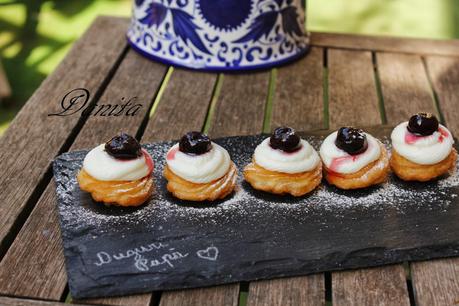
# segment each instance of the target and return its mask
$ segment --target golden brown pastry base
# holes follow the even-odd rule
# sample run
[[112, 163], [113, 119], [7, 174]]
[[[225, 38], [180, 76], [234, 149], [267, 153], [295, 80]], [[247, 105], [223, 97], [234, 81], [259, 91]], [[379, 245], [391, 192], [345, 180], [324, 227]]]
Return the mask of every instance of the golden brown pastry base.
[[108, 205], [129, 206], [138, 206], [145, 202], [149, 198], [153, 191], [154, 187], [152, 175], [147, 176], [141, 179], [132, 181], [101, 181], [96, 179], [90, 175], [83, 169], [81, 169], [77, 176], [78, 181], [81, 189], [90, 193], [93, 199], [98, 202], [103, 202]]
[[232, 161], [230, 167], [226, 175], [221, 178], [208, 183], [199, 184], [190, 182], [183, 179], [172, 172], [166, 164], [164, 171], [164, 177], [168, 180], [167, 189], [176, 197], [183, 200], [194, 201], [213, 201], [218, 199], [222, 199], [232, 193], [236, 185], [237, 175], [237, 169]]
[[406, 181], [419, 181], [423, 182], [431, 180], [440, 176], [447, 173], [450, 169], [454, 169], [456, 164], [457, 154], [456, 150], [453, 148], [450, 154], [442, 161], [438, 163], [431, 165], [423, 165], [412, 162], [400, 155], [393, 149], [392, 154], [390, 161], [391, 168], [398, 177]]
[[358, 171], [354, 173], [346, 174], [342, 174], [331, 171], [324, 166], [324, 176], [328, 183], [336, 186], [341, 189], [358, 189], [367, 187], [385, 182], [387, 179], [389, 171], [389, 161], [386, 149], [382, 144], [380, 144], [381, 150], [381, 155], [379, 159], [369, 164]]
[[254, 189], [260, 190], [280, 195], [285, 194], [290, 194], [294, 196], [302, 196], [312, 191], [320, 184], [322, 177], [322, 162], [313, 170], [294, 174], [271, 171], [264, 168], [253, 162], [249, 164], [244, 168], [244, 174], [245, 180], [251, 184]]

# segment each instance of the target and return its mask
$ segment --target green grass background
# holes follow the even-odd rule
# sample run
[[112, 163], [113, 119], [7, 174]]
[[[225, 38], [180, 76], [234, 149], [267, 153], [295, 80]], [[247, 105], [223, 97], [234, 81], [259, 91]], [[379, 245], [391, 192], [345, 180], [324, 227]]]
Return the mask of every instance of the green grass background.
[[[46, 76], [52, 72], [69, 50], [74, 41], [80, 37], [97, 15], [130, 16], [131, 0], [50, 0], [46, 1], [34, 0], [0, 0], [0, 58], [12, 88], [12, 97], [0, 102], [0, 136], [14, 116]], [[459, 0], [308, 0], [307, 29], [314, 31], [338, 32], [364, 34], [445, 39], [459, 38]]]

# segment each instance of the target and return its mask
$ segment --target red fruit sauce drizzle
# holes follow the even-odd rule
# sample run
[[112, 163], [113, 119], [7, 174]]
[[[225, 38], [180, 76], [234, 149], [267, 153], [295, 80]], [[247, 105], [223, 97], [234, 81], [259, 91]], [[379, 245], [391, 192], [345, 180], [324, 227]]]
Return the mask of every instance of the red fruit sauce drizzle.
[[154, 163], [149, 153], [144, 149], [142, 149], [142, 154], [143, 154], [150, 174], [152, 172], [154, 167]]
[[332, 159], [332, 162], [329, 169], [335, 172], [339, 166], [347, 161], [352, 160], [352, 162], [356, 161], [359, 155], [353, 155], [355, 156], [350, 155], [348, 156], [340, 157]]
[[329, 174], [332, 175], [336, 176], [340, 176], [342, 175], [338, 172], [338, 168], [344, 163], [348, 161], [350, 161], [354, 162], [364, 154], [370, 147], [370, 142], [367, 149], [363, 152], [359, 154], [355, 155], [350, 155], [341, 157], [333, 158], [329, 168]]
[[[406, 131], [405, 138], [405, 143], [410, 144], [412, 144], [423, 138], [428, 137], [430, 136], [418, 136], [408, 131]], [[440, 127], [439, 127], [438, 131], [440, 132], [439, 142], [442, 143], [444, 139], [444, 138], [448, 138], [449, 136], [448, 132], [444, 129]]]
[[167, 160], [171, 160], [175, 159], [175, 156], [178, 150], [178, 148], [175, 148], [171, 149], [168, 153], [166, 157]]

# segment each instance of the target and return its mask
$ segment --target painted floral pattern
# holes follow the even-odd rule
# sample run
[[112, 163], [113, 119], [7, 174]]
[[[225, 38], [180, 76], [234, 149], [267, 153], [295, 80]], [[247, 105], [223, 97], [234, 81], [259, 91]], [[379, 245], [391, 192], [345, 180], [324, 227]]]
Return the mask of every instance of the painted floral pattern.
[[215, 68], [236, 69], [240, 67], [259, 67], [287, 60], [292, 57], [305, 52], [307, 48], [307, 37], [303, 28], [304, 16], [301, 5], [299, 0], [135, 0], [134, 15], [128, 34], [129, 40], [137, 49], [157, 59], [189, 67], [200, 68]]

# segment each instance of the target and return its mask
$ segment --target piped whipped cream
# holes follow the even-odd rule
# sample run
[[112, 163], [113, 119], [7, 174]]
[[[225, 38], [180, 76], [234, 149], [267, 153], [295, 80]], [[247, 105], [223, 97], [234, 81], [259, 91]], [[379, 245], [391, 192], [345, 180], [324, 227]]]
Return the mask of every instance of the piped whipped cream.
[[272, 148], [270, 145], [270, 138], [267, 138], [260, 143], [255, 150], [253, 158], [256, 163], [267, 170], [288, 173], [299, 173], [313, 170], [320, 163], [320, 159], [317, 153], [311, 145], [306, 141], [302, 139], [299, 144], [300, 148], [292, 152], [285, 152], [281, 150]]
[[399, 155], [400, 155], [412, 162], [423, 165], [431, 165], [440, 162], [446, 158], [451, 152], [454, 140], [449, 130], [444, 126], [440, 124], [438, 130], [431, 135], [425, 136], [419, 136], [409, 132], [407, 128], [408, 122], [403, 122], [394, 128], [391, 135], [392, 145]]
[[369, 147], [362, 153], [355, 155], [351, 155], [343, 150], [342, 150], [335, 145], [335, 141], [337, 137], [337, 131], [336, 131], [326, 137], [321, 146], [320, 151], [320, 156], [325, 166], [330, 170], [337, 173], [346, 174], [355, 173], [380, 157], [381, 153], [380, 142], [375, 138], [369, 134], [365, 133]]
[[228, 152], [222, 147], [217, 144], [212, 142], [212, 149], [206, 153], [197, 155], [184, 153], [179, 150], [179, 144], [175, 144], [169, 151], [167, 154], [166, 161], [169, 169], [177, 175], [186, 180], [193, 183], [208, 183], [224, 176], [228, 172], [231, 162]]
[[114, 158], [105, 151], [105, 145], [101, 144], [90, 151], [86, 156], [83, 162], [83, 169], [94, 178], [101, 181], [131, 181], [140, 179], [150, 174], [153, 169], [153, 163], [149, 154], [142, 148], [142, 156], [135, 159], [123, 160]]

